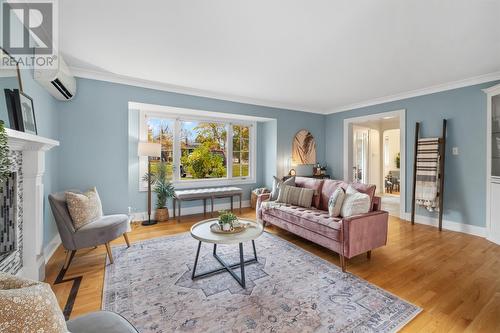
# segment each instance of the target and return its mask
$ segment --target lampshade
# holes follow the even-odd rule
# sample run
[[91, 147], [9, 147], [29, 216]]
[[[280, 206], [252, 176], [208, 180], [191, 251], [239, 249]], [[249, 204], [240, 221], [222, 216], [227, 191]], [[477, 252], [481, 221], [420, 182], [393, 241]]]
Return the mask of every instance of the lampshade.
[[143, 142], [139, 142], [138, 147], [138, 156], [157, 157], [161, 157], [161, 144], [157, 143]]

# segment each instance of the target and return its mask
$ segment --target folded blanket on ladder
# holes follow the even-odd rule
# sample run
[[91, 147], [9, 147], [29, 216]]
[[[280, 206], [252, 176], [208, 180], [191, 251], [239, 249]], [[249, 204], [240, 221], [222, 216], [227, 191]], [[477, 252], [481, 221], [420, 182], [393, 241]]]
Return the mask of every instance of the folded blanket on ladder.
[[418, 139], [417, 159], [416, 188], [416, 204], [424, 207], [430, 211], [434, 211], [439, 210], [439, 202], [438, 198], [439, 194], [439, 177], [440, 149], [439, 138]]

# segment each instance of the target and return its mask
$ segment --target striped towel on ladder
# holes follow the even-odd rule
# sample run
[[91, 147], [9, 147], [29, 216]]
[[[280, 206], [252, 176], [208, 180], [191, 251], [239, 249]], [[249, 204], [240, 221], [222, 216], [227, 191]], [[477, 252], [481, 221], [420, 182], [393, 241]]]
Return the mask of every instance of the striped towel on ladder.
[[440, 159], [439, 138], [418, 139], [417, 159], [416, 188], [416, 204], [424, 207], [430, 211], [435, 211], [439, 210], [439, 167]]

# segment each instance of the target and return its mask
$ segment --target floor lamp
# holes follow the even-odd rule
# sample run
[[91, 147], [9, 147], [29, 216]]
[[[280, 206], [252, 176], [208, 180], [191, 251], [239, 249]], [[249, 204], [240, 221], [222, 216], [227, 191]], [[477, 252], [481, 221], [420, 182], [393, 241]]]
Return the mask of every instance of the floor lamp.
[[138, 157], [147, 157], [148, 159], [148, 216], [148, 220], [143, 221], [142, 224], [146, 226], [155, 224], [158, 222], [151, 219], [151, 158], [157, 157], [161, 157], [161, 144], [157, 143], [143, 142], [139, 142], [138, 147]]

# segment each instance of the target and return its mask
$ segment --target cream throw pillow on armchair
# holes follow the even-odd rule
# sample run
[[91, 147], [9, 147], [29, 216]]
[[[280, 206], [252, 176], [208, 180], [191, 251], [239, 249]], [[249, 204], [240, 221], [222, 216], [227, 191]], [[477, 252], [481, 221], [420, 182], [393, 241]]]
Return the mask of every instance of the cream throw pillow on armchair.
[[101, 200], [95, 187], [84, 193], [65, 192], [65, 196], [69, 212], [73, 222], [74, 227], [76, 230], [103, 216]]
[[5, 273], [0, 273], [0, 332], [9, 333], [31, 332], [56, 333], [63, 333], [67, 332], [67, 328], [65, 320], [56, 298], [50, 286], [46, 283], [21, 278]]
[[359, 192], [353, 187], [349, 185], [346, 191], [346, 195], [341, 209], [341, 216], [345, 218], [345, 217], [349, 217], [355, 215], [363, 214], [369, 212], [370, 208], [371, 202], [369, 195]]

